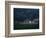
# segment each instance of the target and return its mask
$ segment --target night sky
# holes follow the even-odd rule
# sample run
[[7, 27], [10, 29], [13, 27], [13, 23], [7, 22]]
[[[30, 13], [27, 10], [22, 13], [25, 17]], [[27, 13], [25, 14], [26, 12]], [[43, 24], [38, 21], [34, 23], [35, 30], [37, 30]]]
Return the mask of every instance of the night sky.
[[30, 20], [36, 19], [39, 18], [39, 9], [34, 9], [22, 8], [14, 8], [14, 22], [15, 20], [18, 21], [23, 21], [28, 18]]

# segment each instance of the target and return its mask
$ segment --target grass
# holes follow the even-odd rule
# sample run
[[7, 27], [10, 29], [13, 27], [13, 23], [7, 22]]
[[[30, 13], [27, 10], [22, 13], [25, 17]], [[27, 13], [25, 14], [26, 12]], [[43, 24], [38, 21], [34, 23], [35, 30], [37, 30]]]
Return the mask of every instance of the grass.
[[15, 24], [14, 26], [14, 30], [21, 29], [39, 29], [39, 24]]

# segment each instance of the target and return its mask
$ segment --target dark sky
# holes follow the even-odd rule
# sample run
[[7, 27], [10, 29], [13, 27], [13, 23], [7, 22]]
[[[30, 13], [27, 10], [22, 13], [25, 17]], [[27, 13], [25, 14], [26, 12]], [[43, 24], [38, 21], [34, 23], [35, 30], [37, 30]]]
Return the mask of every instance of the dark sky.
[[25, 21], [23, 20], [28, 19], [32, 20], [38, 18], [39, 18], [39, 9], [34, 9], [22, 8], [14, 8], [14, 20], [21, 21]]

